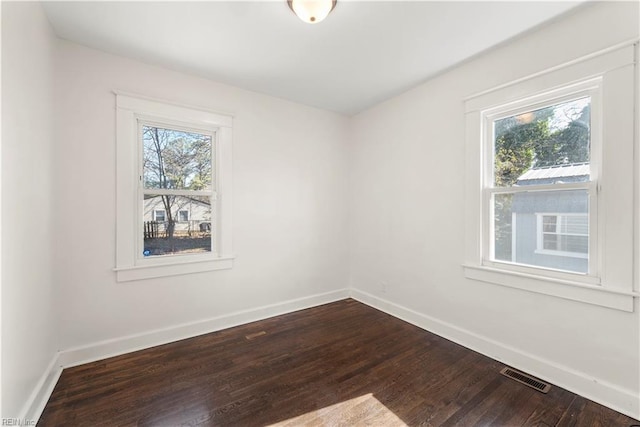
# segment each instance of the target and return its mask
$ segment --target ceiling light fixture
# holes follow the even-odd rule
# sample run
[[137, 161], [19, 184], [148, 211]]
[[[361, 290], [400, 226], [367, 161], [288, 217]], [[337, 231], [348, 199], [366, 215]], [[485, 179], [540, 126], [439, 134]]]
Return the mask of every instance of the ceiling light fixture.
[[337, 0], [287, 0], [288, 5], [297, 16], [304, 22], [312, 24], [318, 23], [325, 19], [335, 7]]

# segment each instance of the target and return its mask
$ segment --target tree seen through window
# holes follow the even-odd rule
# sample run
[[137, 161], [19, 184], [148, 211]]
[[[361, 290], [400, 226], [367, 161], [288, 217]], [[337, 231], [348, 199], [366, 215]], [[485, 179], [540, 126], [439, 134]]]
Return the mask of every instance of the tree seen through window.
[[212, 135], [166, 128], [143, 124], [141, 127], [143, 155], [143, 174], [142, 178], [145, 216], [147, 211], [159, 208], [164, 210], [165, 216], [160, 224], [153, 224], [150, 231], [145, 231], [145, 256], [204, 251], [211, 251], [211, 237], [209, 233], [211, 229], [211, 197], [206, 193], [213, 193], [214, 179], [212, 154], [213, 146]]

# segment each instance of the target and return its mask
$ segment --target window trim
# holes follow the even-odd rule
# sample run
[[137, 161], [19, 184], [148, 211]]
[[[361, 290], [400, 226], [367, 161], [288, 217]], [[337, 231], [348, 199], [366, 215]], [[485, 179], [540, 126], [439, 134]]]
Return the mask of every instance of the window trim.
[[[140, 177], [137, 182], [138, 205], [138, 218], [144, 218], [144, 194], [163, 195], [169, 195], [189, 197], [196, 196], [209, 198], [211, 206], [212, 217], [216, 215], [216, 204], [218, 192], [218, 167], [215, 162], [217, 158], [216, 152], [218, 144], [217, 139], [218, 127], [210, 126], [206, 128], [201, 126], [197, 128], [184, 124], [179, 124], [175, 121], [160, 121], [156, 118], [149, 119], [147, 115], [136, 114], [137, 132], [138, 173]], [[205, 135], [211, 138], [212, 181], [211, 190], [160, 189], [145, 188], [144, 179], [144, 165], [143, 130], [145, 126]], [[155, 257], [147, 257], [143, 256], [144, 240], [142, 233], [138, 230], [136, 242], [136, 265], [147, 265], [170, 264], [178, 262], [191, 261], [197, 261], [205, 255], [210, 255], [217, 258], [219, 245], [219, 235], [214, 227], [212, 235], [210, 250], [208, 254], [177, 254]]]
[[[129, 281], [232, 268], [233, 264], [231, 207], [232, 201], [232, 137], [233, 119], [231, 115], [218, 113], [195, 107], [186, 106], [115, 91], [116, 99], [116, 211], [116, 275], [118, 281]], [[212, 135], [214, 163], [214, 188], [204, 196], [212, 194], [212, 228], [217, 231], [215, 247], [218, 251], [199, 254], [172, 255], [167, 257], [147, 258], [138, 256], [142, 218], [140, 198], [141, 148], [139, 137], [141, 123], [158, 125], [173, 129], [195, 131]]]
[[[637, 233], [630, 235], [636, 213], [632, 202], [636, 184], [633, 178], [636, 161], [633, 153], [635, 120], [634, 111], [636, 92], [634, 69], [636, 45], [625, 44], [560, 65], [525, 78], [490, 89], [465, 99], [466, 149], [465, 154], [465, 257], [463, 268], [465, 277], [480, 282], [494, 284], [630, 312], [634, 310], [634, 298], [640, 297], [640, 293], [634, 288], [633, 277], [635, 265], [634, 250]], [[485, 185], [488, 172], [486, 168], [487, 150], [479, 141], [486, 136], [486, 116], [492, 113], [505, 115], [522, 108], [530, 109], [539, 101], [545, 104], [550, 99], [561, 99], [564, 95], [575, 97], [575, 93], [588, 88], [590, 82], [600, 88], [600, 112], [595, 111], [592, 97], [592, 117], [601, 113], [603, 124], [600, 129], [591, 129], [601, 134], [601, 140], [617, 141], [608, 152], [603, 145], [591, 148], [601, 150], [600, 158], [603, 163], [590, 171], [595, 182], [589, 194], [590, 205], [598, 208], [595, 221], [598, 232], [596, 251], [599, 255], [593, 276], [537, 268], [530, 268], [506, 262], [490, 262], [484, 259], [486, 238], [484, 230], [487, 216]], [[604, 108], [619, 101], [623, 103], [621, 108]], [[616, 187], [615, 182], [629, 182], [628, 186]], [[601, 175], [601, 170], [607, 170], [606, 175]]]

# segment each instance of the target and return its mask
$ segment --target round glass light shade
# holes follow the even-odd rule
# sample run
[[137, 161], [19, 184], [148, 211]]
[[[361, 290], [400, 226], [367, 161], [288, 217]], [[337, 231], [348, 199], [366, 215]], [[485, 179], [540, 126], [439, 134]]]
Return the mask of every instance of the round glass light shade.
[[337, 0], [288, 0], [288, 5], [301, 20], [307, 23], [315, 24], [325, 19], [335, 6]]

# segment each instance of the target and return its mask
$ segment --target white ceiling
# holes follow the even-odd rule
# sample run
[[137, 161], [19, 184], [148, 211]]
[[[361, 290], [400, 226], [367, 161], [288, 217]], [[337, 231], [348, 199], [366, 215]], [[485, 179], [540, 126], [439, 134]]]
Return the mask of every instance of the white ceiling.
[[325, 109], [351, 115], [410, 88], [449, 67], [521, 33], [575, 7], [579, 2], [556, 1], [521, 2], [349, 1], [339, 0], [335, 9], [325, 21], [314, 25], [305, 24], [297, 18], [283, 0], [251, 2], [44, 2], [44, 8], [58, 36], [90, 47], [201, 76], [220, 82]]

